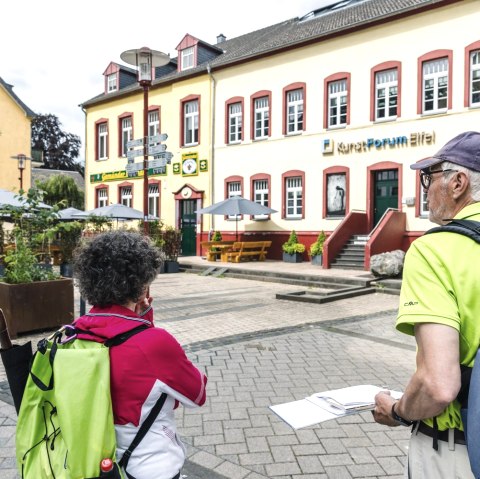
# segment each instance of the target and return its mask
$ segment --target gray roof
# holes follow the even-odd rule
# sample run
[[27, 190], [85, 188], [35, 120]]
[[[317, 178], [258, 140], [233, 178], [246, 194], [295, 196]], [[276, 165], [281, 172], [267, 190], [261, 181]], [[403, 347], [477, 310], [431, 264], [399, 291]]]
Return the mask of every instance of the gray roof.
[[[349, 0], [316, 10], [300, 18], [296, 17], [220, 43], [215, 46], [224, 52], [209, 62], [212, 71], [227, 67], [239, 63], [325, 40], [334, 36], [344, 35], [354, 30], [370, 27], [377, 24], [393, 21], [400, 17], [413, 15], [429, 9], [461, 1], [462, 0]], [[154, 80], [153, 85], [161, 85], [171, 83], [185, 77], [190, 77], [205, 73], [207, 69], [207, 62], [194, 68], [181, 72], [173, 72]], [[139, 85], [135, 84], [114, 93], [99, 95], [83, 103], [83, 107], [139, 90]]]
[[20, 107], [24, 112], [26, 116], [32, 118], [36, 116], [36, 114], [14, 93], [13, 89], [13, 85], [11, 85], [7, 83], [0, 77], [0, 85], [4, 87], [4, 88], [7, 92], [12, 98]]
[[77, 171], [63, 170], [50, 169], [36, 168], [32, 168], [32, 183], [36, 183], [38, 181], [47, 181], [50, 177], [58, 175], [66, 175], [72, 177], [80, 191], [85, 191], [85, 181], [81, 174]]

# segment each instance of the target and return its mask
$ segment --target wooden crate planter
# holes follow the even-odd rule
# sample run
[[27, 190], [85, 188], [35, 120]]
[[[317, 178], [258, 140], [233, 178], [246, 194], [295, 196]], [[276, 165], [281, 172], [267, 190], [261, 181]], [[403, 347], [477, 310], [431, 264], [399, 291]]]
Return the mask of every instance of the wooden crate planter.
[[74, 318], [74, 303], [73, 280], [66, 278], [56, 280], [18, 284], [9, 284], [0, 282], [0, 308], [4, 311], [10, 336], [14, 338], [20, 333], [29, 332], [46, 329], [53, 329], [72, 322]]

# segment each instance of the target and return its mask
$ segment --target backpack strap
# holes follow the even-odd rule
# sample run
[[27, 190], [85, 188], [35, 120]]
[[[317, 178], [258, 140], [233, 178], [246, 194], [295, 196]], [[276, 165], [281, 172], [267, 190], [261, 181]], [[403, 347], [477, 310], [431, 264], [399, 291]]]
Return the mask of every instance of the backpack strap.
[[436, 227], [432, 228], [424, 233], [429, 234], [439, 232], [452, 232], [464, 235], [472, 239], [478, 243], [480, 243], [480, 222], [471, 220], [454, 219], [450, 223]]
[[126, 471], [127, 466], [132, 453], [140, 443], [143, 439], [152, 425], [155, 421], [163, 406], [167, 398], [167, 394], [163, 392], [140, 427], [135, 437], [130, 445], [124, 453], [121, 459], [118, 464]]

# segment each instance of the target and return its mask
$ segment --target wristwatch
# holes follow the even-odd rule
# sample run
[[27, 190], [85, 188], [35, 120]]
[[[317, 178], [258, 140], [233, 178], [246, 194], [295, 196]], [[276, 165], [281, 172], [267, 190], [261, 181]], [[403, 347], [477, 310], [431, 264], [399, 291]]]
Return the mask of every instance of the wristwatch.
[[403, 418], [396, 413], [394, 408], [397, 403], [396, 401], [392, 406], [391, 415], [394, 420], [400, 424], [404, 426], [409, 427], [413, 425], [415, 421], [413, 421], [407, 420]]

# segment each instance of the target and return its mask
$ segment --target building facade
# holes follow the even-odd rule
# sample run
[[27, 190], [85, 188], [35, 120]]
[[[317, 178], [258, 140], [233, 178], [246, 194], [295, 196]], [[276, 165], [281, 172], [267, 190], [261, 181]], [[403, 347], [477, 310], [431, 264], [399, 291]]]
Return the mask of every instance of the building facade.
[[[480, 117], [480, 38], [476, 27], [480, 20], [477, 1], [434, 1], [411, 0], [399, 3], [392, 0], [351, 1], [331, 5], [297, 18], [230, 40], [223, 39], [209, 50], [210, 56], [202, 62], [203, 43], [187, 35], [178, 48], [180, 65], [192, 61], [192, 70], [180, 68], [157, 79], [151, 100], [163, 108], [169, 104], [169, 128], [178, 145], [172, 165], [168, 165], [165, 181], [173, 183], [165, 200], [165, 221], [181, 227], [182, 188], [190, 187], [195, 200], [194, 209], [239, 194], [275, 209], [277, 213], [267, 216], [249, 217], [195, 216], [197, 251], [199, 241], [211, 228], [221, 230], [225, 239], [233, 239], [237, 226], [243, 239], [271, 239], [274, 243], [269, 257], [280, 257], [282, 244], [293, 229], [308, 247], [323, 229], [329, 236], [325, 250], [324, 266], [328, 268], [347, 240], [354, 234], [367, 235], [366, 268], [371, 254], [399, 248], [406, 250], [413, 239], [432, 226], [428, 219], [428, 206], [416, 172], [409, 169], [409, 164], [432, 154], [457, 133], [478, 128]], [[90, 134], [96, 121], [91, 114], [94, 109], [96, 117], [110, 119], [142, 106], [139, 89], [135, 95], [88, 106], [87, 125]], [[183, 119], [182, 99], [197, 98], [201, 90], [201, 114], [197, 118], [202, 140], [193, 148], [181, 142]], [[195, 182], [175, 181], [174, 167], [184, 156], [197, 151], [209, 171], [201, 182], [201, 172]], [[101, 167], [87, 148], [87, 164], [93, 171]], [[178, 89], [179, 95], [161, 95], [160, 90]], [[109, 109], [114, 103], [116, 107], [113, 117]]]

